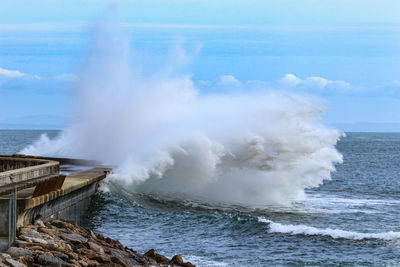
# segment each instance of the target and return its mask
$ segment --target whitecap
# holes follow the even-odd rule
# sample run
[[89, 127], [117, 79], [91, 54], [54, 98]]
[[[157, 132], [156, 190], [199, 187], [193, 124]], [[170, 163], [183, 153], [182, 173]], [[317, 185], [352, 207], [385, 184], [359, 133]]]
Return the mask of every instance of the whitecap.
[[270, 228], [269, 229], [269, 233], [281, 233], [295, 235], [313, 235], [328, 236], [335, 239], [346, 239], [359, 240], [372, 239], [389, 240], [393, 240], [400, 239], [400, 232], [391, 231], [379, 233], [362, 233], [353, 231], [349, 231], [337, 229], [325, 228], [317, 228], [312, 226], [302, 225], [283, 224], [274, 222], [263, 217], [258, 217], [258, 221], [264, 223], [268, 223]]

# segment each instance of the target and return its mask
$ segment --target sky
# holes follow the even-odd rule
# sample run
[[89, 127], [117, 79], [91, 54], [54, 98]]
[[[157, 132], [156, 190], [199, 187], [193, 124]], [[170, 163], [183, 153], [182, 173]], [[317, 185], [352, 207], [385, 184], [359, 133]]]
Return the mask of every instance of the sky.
[[[284, 0], [280, 1], [230, 0], [144, 0], [140, 1], [118, 1], [118, 15], [122, 31], [132, 40], [131, 47], [144, 70], [152, 71], [163, 63], [169, 50], [178, 42], [192, 57], [190, 64], [184, 70], [189, 73], [200, 91], [208, 92], [220, 86], [251, 88], [254, 84], [323, 98], [326, 107], [322, 122], [350, 131], [400, 131], [400, 15], [400, 0], [371, 1], [367, 0]], [[38, 1], [23, 0], [17, 1], [1, 0], [0, 5], [0, 128], [21, 127], [61, 128], [68, 122], [74, 85], [79, 78], [79, 74], [90, 47], [93, 25], [115, 6], [109, 1], [80, 0]]]

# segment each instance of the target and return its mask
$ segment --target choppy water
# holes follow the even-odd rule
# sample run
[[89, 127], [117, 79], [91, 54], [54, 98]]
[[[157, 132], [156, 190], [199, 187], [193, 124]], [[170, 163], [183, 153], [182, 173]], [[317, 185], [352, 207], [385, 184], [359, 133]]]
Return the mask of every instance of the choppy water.
[[[338, 143], [337, 147], [344, 157], [344, 164], [338, 165], [331, 181], [327, 181], [321, 187], [307, 191], [307, 200], [286, 208], [269, 206], [262, 209], [252, 209], [236, 206], [230, 206], [214, 203], [205, 203], [185, 200], [184, 196], [178, 196], [174, 199], [167, 199], [156, 196], [132, 194], [109, 183], [110, 193], [99, 192], [93, 200], [91, 208], [85, 220], [86, 225], [119, 240], [124, 244], [142, 252], [154, 248], [168, 257], [180, 252], [186, 260], [191, 260], [199, 266], [390, 266], [400, 266], [400, 133], [350, 133]], [[0, 131], [0, 153], [15, 153], [40, 136], [40, 131]], [[53, 136], [58, 133], [50, 130], [49, 135]]]

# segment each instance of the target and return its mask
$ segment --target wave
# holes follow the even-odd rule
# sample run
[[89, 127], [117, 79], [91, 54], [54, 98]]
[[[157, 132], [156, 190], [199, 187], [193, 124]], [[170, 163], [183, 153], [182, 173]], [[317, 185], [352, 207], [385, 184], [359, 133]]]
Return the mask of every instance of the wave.
[[260, 222], [269, 224], [269, 233], [281, 233], [295, 235], [310, 235], [327, 236], [336, 239], [366, 240], [367, 239], [391, 240], [395, 240], [400, 239], [400, 232], [394, 232], [392, 231], [380, 233], [364, 233], [334, 229], [327, 228], [323, 229], [305, 225], [280, 224], [267, 219], [263, 217], [258, 217], [258, 221]]
[[[77, 85], [73, 117], [77, 119], [56, 139], [50, 140], [46, 135], [20, 152], [25, 154], [50, 155], [95, 159], [117, 166], [110, 178], [119, 183], [126, 189], [136, 193], [181, 195], [235, 204], [258, 206], [273, 204], [290, 205], [293, 200], [305, 199], [304, 189], [318, 186], [331, 177], [331, 172], [335, 171], [335, 164], [342, 162], [342, 157], [334, 147], [341, 134], [337, 130], [326, 127], [319, 122], [322, 108], [318, 99], [262, 88], [256, 91], [246, 88], [239, 92], [232, 92], [214, 89], [213, 93], [200, 92], [190, 75], [178, 73], [170, 69], [157, 71], [152, 76], [143, 75], [130, 65], [130, 45], [107, 27], [103, 33], [100, 26], [100, 32], [95, 38], [93, 47]], [[184, 50], [180, 48], [171, 58], [186, 58]], [[172, 62], [171, 66], [180, 65]]]

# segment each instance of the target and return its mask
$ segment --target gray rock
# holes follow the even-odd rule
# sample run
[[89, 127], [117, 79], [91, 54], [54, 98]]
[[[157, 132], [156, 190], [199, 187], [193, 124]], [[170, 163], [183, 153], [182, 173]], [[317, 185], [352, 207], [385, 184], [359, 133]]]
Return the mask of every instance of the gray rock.
[[179, 254], [178, 254], [174, 256], [173, 257], [169, 263], [169, 265], [175, 265], [182, 266], [184, 262], [183, 261], [182, 256]]
[[38, 231], [34, 230], [31, 231], [27, 232], [26, 232], [21, 235], [21, 236], [28, 237], [33, 237], [40, 238], [41, 236], [41, 235]]
[[11, 259], [6, 259], [5, 261], [7, 265], [11, 266], [12, 267], [25, 267], [27, 266], [15, 260]]
[[46, 227], [42, 220], [40, 219], [38, 219], [34, 221], [34, 225], [40, 227]]
[[16, 247], [24, 248], [24, 247], [28, 246], [29, 242], [21, 240], [15, 240], [14, 243], [14, 245], [18, 246]]
[[43, 254], [39, 256], [37, 260], [38, 262], [39, 263], [46, 266], [60, 266], [67, 267], [72, 266], [71, 264], [66, 262], [61, 259], [50, 255]]
[[23, 235], [19, 237], [21, 238], [19, 239], [22, 239], [31, 243], [49, 244], [54, 244], [54, 241], [46, 239], [45, 239], [38, 237], [31, 237]]
[[0, 257], [5, 259], [10, 258], [12, 257], [7, 253], [0, 253]]
[[52, 253], [54, 256], [64, 260], [67, 260], [69, 258], [68, 255], [65, 254], [61, 252], [57, 251], [53, 251]]
[[61, 233], [60, 236], [61, 238], [74, 244], [79, 244], [88, 242], [87, 241], [87, 239], [78, 234]]
[[30, 250], [22, 248], [14, 247], [10, 247], [7, 252], [9, 254], [14, 258], [18, 258], [22, 256], [32, 256], [32, 252]]

